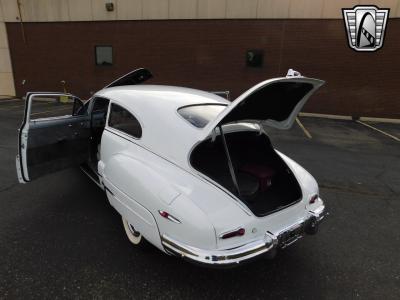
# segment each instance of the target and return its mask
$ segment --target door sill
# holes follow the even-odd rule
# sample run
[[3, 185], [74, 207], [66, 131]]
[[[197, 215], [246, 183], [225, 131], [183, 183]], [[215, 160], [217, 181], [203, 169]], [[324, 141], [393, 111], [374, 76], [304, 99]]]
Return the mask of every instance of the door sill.
[[102, 189], [104, 188], [100, 182], [99, 177], [100, 175], [96, 172], [86, 163], [85, 163], [80, 166], [80, 167], [83, 172], [95, 183]]

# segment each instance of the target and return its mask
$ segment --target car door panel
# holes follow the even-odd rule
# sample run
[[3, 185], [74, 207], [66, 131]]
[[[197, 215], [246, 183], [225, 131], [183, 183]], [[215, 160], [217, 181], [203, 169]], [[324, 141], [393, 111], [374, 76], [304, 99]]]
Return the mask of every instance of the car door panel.
[[17, 168], [20, 182], [27, 182], [38, 178], [44, 175], [76, 165], [78, 165], [86, 161], [88, 156], [88, 146], [90, 134], [90, 121], [87, 114], [79, 115], [66, 115], [58, 117], [39, 118], [35, 120], [31, 120], [31, 104], [33, 97], [42, 95], [46, 96], [63, 97], [67, 96], [64, 94], [54, 93], [50, 94], [44, 93], [29, 93], [26, 99], [26, 106], [24, 120], [20, 130], [19, 141], [19, 152], [17, 162], [19, 161], [19, 165]]
[[39, 177], [51, 171], [61, 170], [68, 167], [72, 164], [78, 164], [82, 163], [87, 159], [88, 137], [90, 133], [90, 129], [88, 125], [88, 121], [81, 117], [73, 118], [57, 119], [46, 121], [37, 122], [31, 125], [29, 130], [27, 147], [27, 166], [29, 170], [29, 176], [31, 180]]

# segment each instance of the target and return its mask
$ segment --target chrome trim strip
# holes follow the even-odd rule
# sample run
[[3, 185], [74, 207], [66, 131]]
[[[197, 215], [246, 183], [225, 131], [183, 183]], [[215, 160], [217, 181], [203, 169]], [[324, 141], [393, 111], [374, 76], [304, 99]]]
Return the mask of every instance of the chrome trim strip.
[[103, 189], [103, 186], [90, 174], [81, 166], [80, 167], [81, 171], [86, 175], [88, 176], [90, 180], [92, 180], [96, 185], [102, 189]]

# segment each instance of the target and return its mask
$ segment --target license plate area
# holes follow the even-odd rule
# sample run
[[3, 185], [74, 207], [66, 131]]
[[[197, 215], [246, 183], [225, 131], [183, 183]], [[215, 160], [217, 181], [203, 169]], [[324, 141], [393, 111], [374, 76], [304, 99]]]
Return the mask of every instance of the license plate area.
[[299, 239], [303, 237], [304, 231], [304, 224], [302, 223], [291, 227], [291, 228], [285, 230], [278, 235], [278, 239], [279, 247], [283, 249], [289, 246], [295, 242]]

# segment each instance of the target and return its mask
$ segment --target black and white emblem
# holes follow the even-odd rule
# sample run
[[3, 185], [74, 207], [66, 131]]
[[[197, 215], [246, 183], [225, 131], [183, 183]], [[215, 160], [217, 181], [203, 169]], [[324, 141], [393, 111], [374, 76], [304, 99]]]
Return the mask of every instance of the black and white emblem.
[[375, 51], [383, 46], [384, 36], [385, 30], [390, 9], [380, 9], [375, 6], [356, 6], [351, 9], [342, 9], [346, 29], [348, 36], [349, 47], [357, 51]]

